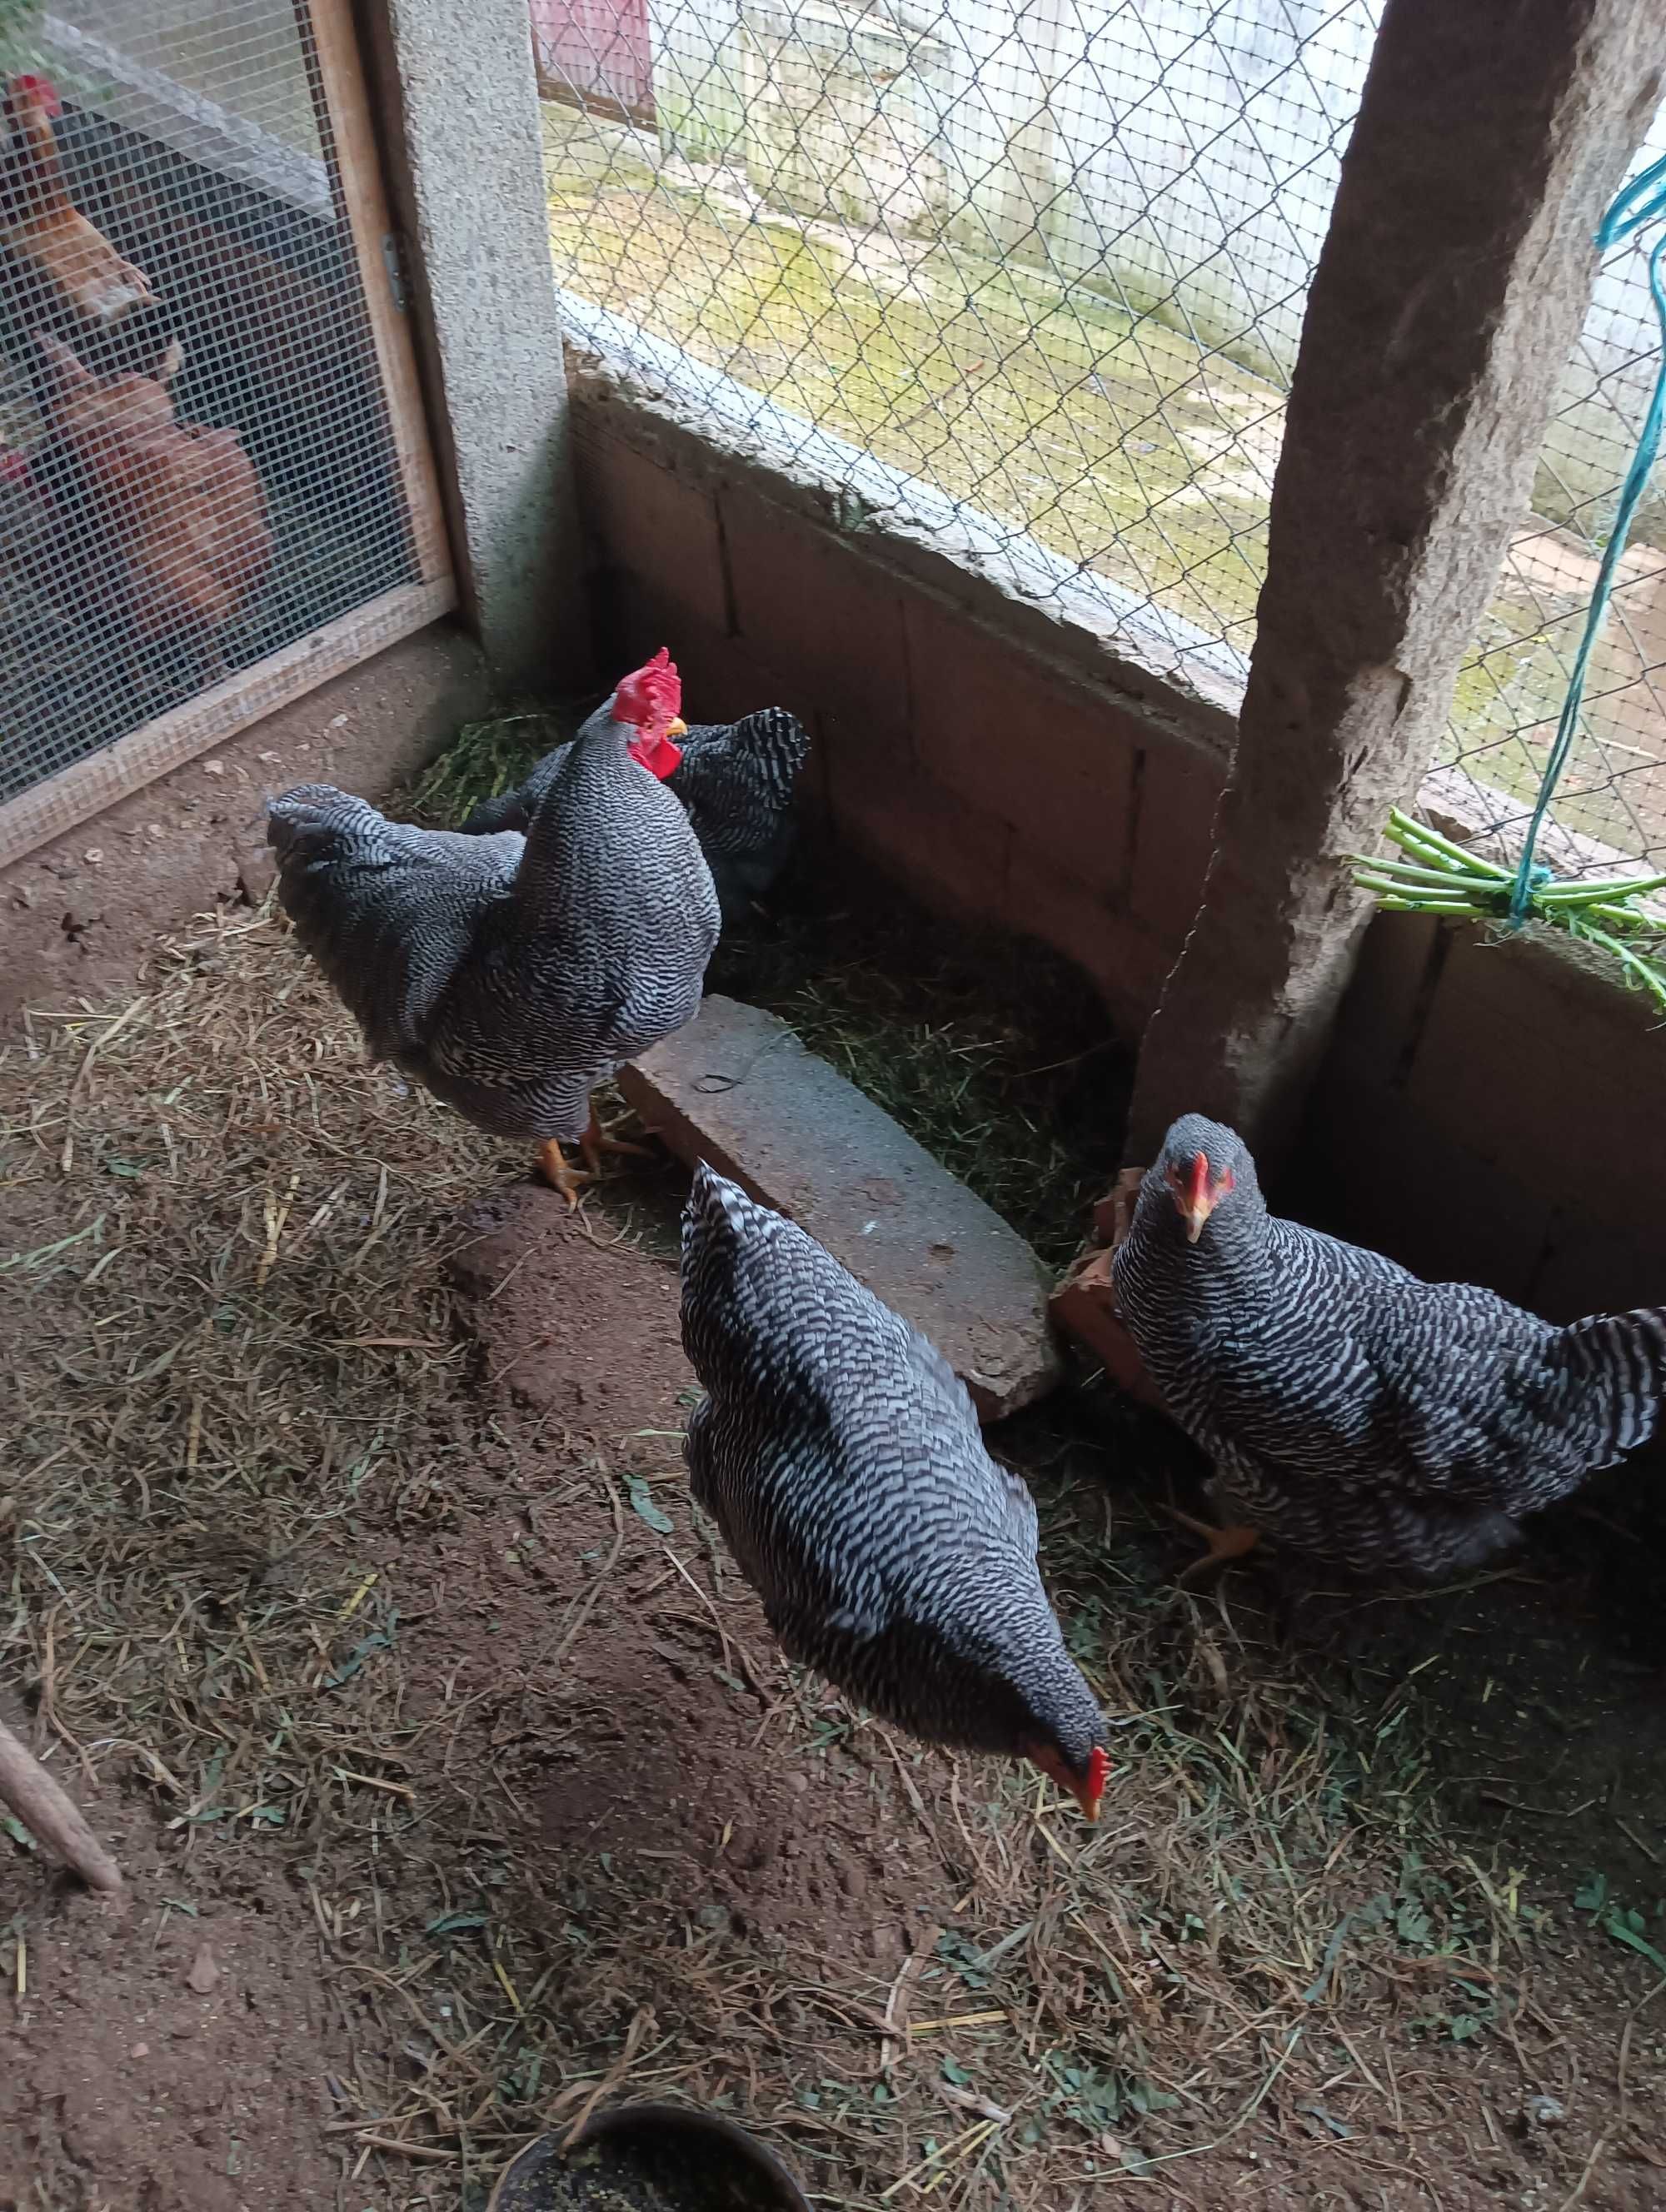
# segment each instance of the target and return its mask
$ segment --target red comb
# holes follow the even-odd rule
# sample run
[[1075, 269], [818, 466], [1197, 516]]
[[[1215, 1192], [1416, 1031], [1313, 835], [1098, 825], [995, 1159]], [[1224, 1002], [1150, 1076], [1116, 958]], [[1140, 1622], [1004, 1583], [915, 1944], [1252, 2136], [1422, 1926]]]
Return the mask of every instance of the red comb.
[[663, 647], [653, 659], [622, 679], [615, 691], [614, 720], [651, 730], [659, 730], [678, 715], [681, 703], [681, 684], [678, 670], [670, 659], [668, 649]]
[[38, 102], [50, 117], [57, 117], [62, 112], [61, 100], [56, 88], [50, 79], [34, 73], [25, 73], [13, 79], [8, 88], [8, 98], [12, 100], [33, 100]]
[[10, 487], [20, 487], [28, 484], [32, 479], [31, 465], [26, 455], [14, 448], [0, 449], [0, 483]]

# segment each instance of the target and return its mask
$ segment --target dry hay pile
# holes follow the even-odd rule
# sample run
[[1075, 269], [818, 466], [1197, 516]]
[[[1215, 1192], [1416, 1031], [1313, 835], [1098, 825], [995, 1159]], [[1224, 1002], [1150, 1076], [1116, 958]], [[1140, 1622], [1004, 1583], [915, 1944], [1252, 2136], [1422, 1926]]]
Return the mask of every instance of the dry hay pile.
[[[1335, 1715], [1296, 1668], [1239, 1645], [1226, 1611], [1175, 1595], [1123, 1525], [1090, 1446], [1040, 1423], [1023, 1445], [1043, 1506], [1047, 1568], [1074, 1650], [1113, 1717], [1116, 1773], [1097, 1832], [1029, 1775], [921, 1754], [780, 1667], [756, 1611], [680, 1495], [671, 1384], [660, 1426], [610, 1437], [526, 1426], [458, 1333], [445, 1266], [465, 1202], [524, 1167], [361, 1058], [353, 1027], [265, 914], [214, 922], [159, 957], [149, 989], [126, 1004], [39, 1017], [0, 1065], [6, 1157], [1, 1262], [15, 1334], [0, 1540], [10, 1547], [0, 1680], [26, 1686], [59, 1771], [96, 1777], [95, 1823], [119, 1803], [161, 1855], [143, 1914], [194, 1893], [258, 1900], [324, 1990], [320, 2094], [353, 2205], [465, 2203], [520, 2138], [623, 2091], [719, 2101], [778, 2143], [829, 2205], [1085, 2208], [1114, 2180], [1153, 2206], [1483, 2204], [1534, 2179], [1551, 2212], [1585, 2165], [1593, 2065], [1535, 2001], [1528, 1955], [1541, 1923], [1517, 1876], [1444, 1846], [1420, 1790], [1407, 1686], [1387, 1683], [1374, 1711]], [[842, 1826], [885, 1873], [910, 1924], [891, 1954], [868, 1944], [861, 1893], [763, 1925], [689, 1892], [680, 1850], [727, 1849], [658, 1825], [676, 1770], [711, 1751], [766, 1817]], [[645, 1791], [633, 1842], [587, 1855], [551, 1852], [539, 1793], [587, 1723], [575, 1687], [634, 1623], [676, 1601], [683, 1696], [701, 1702], [698, 1745], [630, 1715], [619, 1760]], [[52, 1908], [43, 1881], [0, 1945], [7, 1974]], [[1579, 2125], [1522, 2136], [1524, 2100], [1556, 2097]], [[493, 1532], [481, 1589], [460, 1566], [475, 1526]]]

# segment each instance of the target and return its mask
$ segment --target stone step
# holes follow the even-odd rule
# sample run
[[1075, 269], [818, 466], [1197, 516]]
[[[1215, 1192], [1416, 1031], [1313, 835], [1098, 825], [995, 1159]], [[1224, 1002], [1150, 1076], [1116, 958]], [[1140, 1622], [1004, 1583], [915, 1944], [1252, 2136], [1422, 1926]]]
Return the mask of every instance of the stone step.
[[811, 1233], [855, 1277], [936, 1345], [967, 1385], [983, 1422], [997, 1419], [1042, 1398], [1061, 1381], [1063, 1366], [1047, 1319], [1049, 1279], [1027, 1243], [871, 1100], [814, 1054], [775, 1016], [720, 995], [707, 996], [696, 1021], [619, 1070], [619, 1086], [644, 1123], [690, 1165], [702, 1159]]

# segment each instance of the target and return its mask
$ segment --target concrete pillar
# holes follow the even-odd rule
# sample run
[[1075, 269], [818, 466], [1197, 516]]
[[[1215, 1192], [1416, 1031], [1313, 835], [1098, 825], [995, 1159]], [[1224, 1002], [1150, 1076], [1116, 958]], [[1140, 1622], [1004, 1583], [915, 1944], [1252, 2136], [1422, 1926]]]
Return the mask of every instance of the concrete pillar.
[[1271, 504], [1268, 564], [1235, 759], [1219, 811], [1203, 905], [1142, 1044], [1126, 1148], [1129, 1161], [1147, 1161], [1172, 1116], [1195, 1109], [1233, 1122], [1274, 1167], [1288, 1142], [1351, 969], [1371, 902], [1350, 884], [1347, 855], [1376, 850], [1389, 808], [1410, 801], [1438, 745], [1459, 662], [1493, 588], [1510, 528], [1523, 514], [1555, 387], [1578, 337], [1595, 276], [1594, 232], [1661, 98], [1666, 33], [1662, 0], [1516, 0], [1506, 10], [1440, 0], [1388, 0], [1309, 301]]
[[591, 643], [570, 452], [569, 402], [547, 228], [539, 118], [526, 0], [361, 0], [368, 65], [431, 413], [465, 618], [477, 635], [502, 690], [580, 688], [589, 679]]

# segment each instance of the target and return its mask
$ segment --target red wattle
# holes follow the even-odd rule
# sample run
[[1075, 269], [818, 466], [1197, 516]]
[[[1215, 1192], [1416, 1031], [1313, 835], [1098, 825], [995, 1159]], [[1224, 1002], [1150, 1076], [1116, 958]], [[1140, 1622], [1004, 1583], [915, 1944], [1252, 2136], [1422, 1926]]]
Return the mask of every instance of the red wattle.
[[664, 781], [677, 769], [682, 757], [682, 748], [665, 736], [655, 738], [641, 737], [631, 741], [629, 749], [632, 757], [660, 780]]

